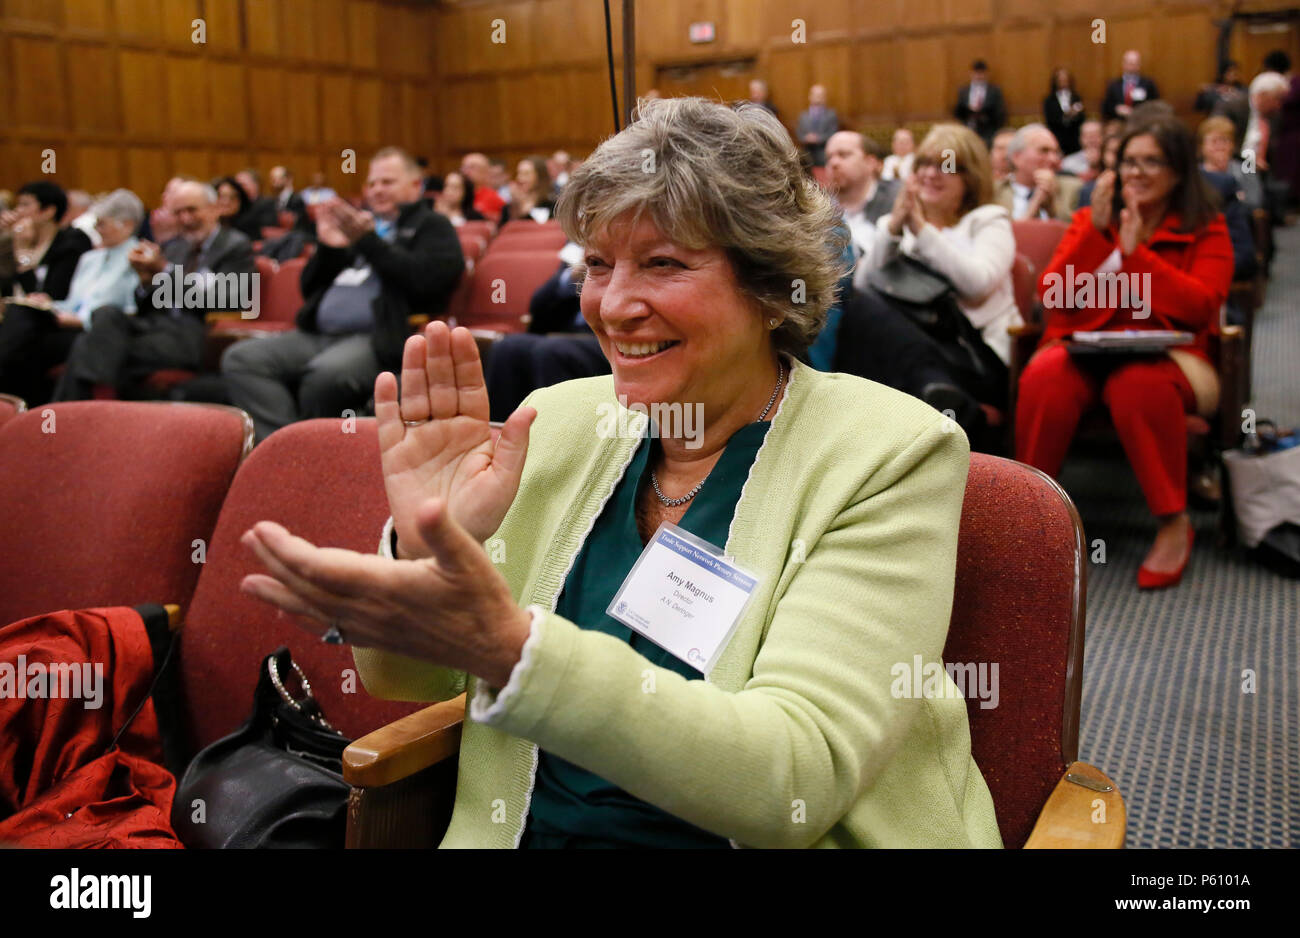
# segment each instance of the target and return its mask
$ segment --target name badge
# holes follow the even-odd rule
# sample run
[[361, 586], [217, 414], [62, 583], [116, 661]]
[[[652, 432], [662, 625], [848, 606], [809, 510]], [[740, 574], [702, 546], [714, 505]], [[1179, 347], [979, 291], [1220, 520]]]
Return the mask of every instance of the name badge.
[[1137, 86], [1132, 89], [1131, 96], [1132, 100], [1140, 102], [1145, 100], [1147, 96], [1145, 89], [1139, 86]]
[[716, 547], [669, 522], [661, 523], [614, 597], [606, 613], [705, 674], [710, 672], [733, 634], [760, 578], [734, 564]]

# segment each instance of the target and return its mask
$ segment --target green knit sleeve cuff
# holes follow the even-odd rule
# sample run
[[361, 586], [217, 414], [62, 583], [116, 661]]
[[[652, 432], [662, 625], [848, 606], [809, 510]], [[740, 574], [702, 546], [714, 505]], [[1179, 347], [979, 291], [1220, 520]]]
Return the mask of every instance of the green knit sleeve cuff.
[[558, 693], [579, 630], [577, 626], [537, 605], [530, 605], [527, 610], [533, 618], [530, 633], [522, 649], [520, 659], [513, 670], [505, 687], [499, 690], [490, 687], [480, 679], [475, 682], [476, 691], [471, 699], [469, 713], [472, 719], [513, 735], [527, 737], [544, 719]]

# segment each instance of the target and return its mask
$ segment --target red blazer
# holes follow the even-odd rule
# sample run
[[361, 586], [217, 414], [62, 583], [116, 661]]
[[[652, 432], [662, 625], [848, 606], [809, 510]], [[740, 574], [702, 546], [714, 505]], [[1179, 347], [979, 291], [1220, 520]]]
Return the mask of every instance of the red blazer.
[[1118, 246], [1117, 222], [1104, 234], [1091, 221], [1091, 206], [1078, 210], [1038, 282], [1038, 298], [1043, 301], [1046, 319], [1042, 344], [1060, 340], [1075, 331], [1135, 329], [1174, 329], [1195, 332], [1196, 342], [1187, 349], [1208, 360], [1207, 336], [1217, 334], [1221, 307], [1226, 300], [1234, 270], [1233, 249], [1222, 213], [1199, 231], [1177, 232], [1180, 221], [1178, 214], [1169, 212], [1149, 239], [1121, 261], [1123, 274], [1151, 275], [1136, 282], [1150, 284], [1141, 296], [1150, 309], [1147, 318], [1134, 318], [1133, 304], [1121, 309], [1116, 304], [1076, 306], [1068, 303], [1069, 293], [1064, 288], [1068, 265], [1072, 266], [1077, 291], [1080, 274], [1092, 275]]

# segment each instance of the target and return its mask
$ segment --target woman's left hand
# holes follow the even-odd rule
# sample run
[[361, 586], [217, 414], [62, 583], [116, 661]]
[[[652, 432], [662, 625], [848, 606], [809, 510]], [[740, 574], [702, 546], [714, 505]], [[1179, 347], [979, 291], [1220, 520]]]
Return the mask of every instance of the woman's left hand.
[[240, 583], [242, 591], [286, 611], [313, 619], [318, 624], [301, 627], [320, 636], [332, 626], [338, 628], [350, 645], [374, 648], [474, 674], [498, 688], [505, 686], [530, 631], [530, 615], [516, 604], [506, 582], [478, 543], [450, 517], [444, 501], [430, 498], [418, 512], [419, 531], [433, 553], [430, 559], [404, 561], [334, 548], [318, 548], [271, 521], [260, 522], [242, 536], [241, 543], [253, 550], [271, 574], [250, 574]]
[[1138, 207], [1137, 198], [1131, 187], [1125, 186], [1123, 192], [1125, 206], [1121, 211], [1119, 229], [1119, 243], [1121, 254], [1127, 256], [1134, 252], [1140, 242], [1140, 236], [1142, 225], [1142, 218]]
[[919, 234], [926, 222], [921, 199], [919, 194], [920, 186], [919, 181], [914, 175], [909, 177], [906, 184], [911, 193], [910, 205], [904, 223], [914, 236]]

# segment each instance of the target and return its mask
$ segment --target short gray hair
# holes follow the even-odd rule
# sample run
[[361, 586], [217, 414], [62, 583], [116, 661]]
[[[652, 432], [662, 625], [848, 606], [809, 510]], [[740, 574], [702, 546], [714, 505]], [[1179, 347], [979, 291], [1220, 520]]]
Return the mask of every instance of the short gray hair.
[[764, 107], [746, 102], [733, 107], [701, 98], [642, 99], [638, 101], [633, 124], [606, 141], [573, 173], [557, 204], [556, 217], [570, 240], [585, 246], [629, 211], [635, 223], [647, 216], [666, 238], [689, 249], [723, 248], [742, 291], [759, 305], [765, 318], [776, 317], [781, 323], [772, 333], [776, 349], [796, 356], [805, 351], [822, 328], [845, 268], [843, 256], [848, 236], [829, 197], [803, 171], [799, 154], [784, 126]]
[[101, 198], [91, 209], [96, 218], [106, 218], [129, 225], [133, 229], [139, 226], [144, 216], [144, 208], [140, 199], [131, 190], [119, 188]]
[[1259, 93], [1288, 93], [1290, 85], [1285, 76], [1277, 72], [1267, 71], [1258, 75], [1251, 81], [1248, 94], [1252, 97]]
[[1012, 157], [1027, 147], [1030, 135], [1035, 132], [1040, 131], [1052, 132], [1043, 123], [1031, 123], [1023, 126], [1017, 130], [1007, 146], [1007, 157]]

